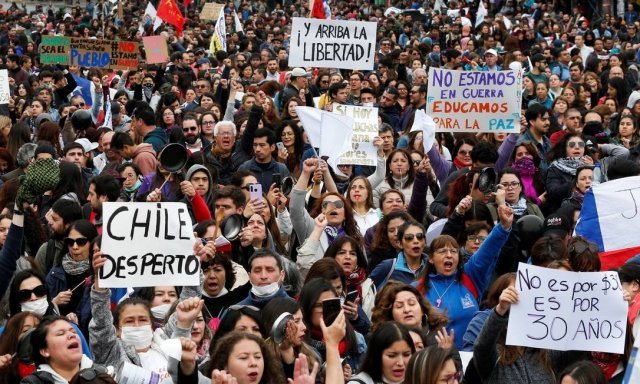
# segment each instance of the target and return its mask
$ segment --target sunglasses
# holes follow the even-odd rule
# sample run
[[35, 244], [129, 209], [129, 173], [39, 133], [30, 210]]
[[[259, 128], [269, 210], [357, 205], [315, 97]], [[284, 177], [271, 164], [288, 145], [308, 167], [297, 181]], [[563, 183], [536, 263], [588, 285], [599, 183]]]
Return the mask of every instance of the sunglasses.
[[576, 148], [574, 147], [583, 148], [585, 147], [585, 142], [581, 141], [571, 141], [567, 143], [570, 148]]
[[321, 207], [322, 205], [322, 209], [327, 209], [327, 207], [331, 204], [337, 209], [343, 208], [344, 207], [344, 203], [340, 200], [336, 200], [338, 201], [323, 201]]
[[573, 244], [569, 247], [569, 252], [571, 253], [575, 253], [576, 255], [580, 255], [588, 250], [592, 253], [597, 254], [598, 254], [599, 250], [598, 246], [595, 243], [587, 242], [580, 241]]
[[44, 285], [40, 285], [32, 289], [23, 289], [18, 291], [17, 293], [17, 297], [19, 302], [25, 302], [31, 299], [32, 294], [33, 294], [37, 297], [43, 297], [47, 295], [47, 289]]
[[207, 88], [207, 85], [201, 84], [197, 85], [196, 84], [196, 88], [200, 89], [205, 88]]
[[67, 247], [71, 247], [75, 244], [76, 244], [81, 247], [87, 245], [90, 239], [83, 237], [78, 238], [74, 239], [68, 237], [64, 239], [64, 243]]
[[421, 161], [422, 160], [412, 160], [413, 165], [416, 166], [420, 165]]
[[183, 127], [183, 132], [187, 132], [192, 131], [190, 132], [195, 132], [199, 129], [196, 127]]
[[220, 321], [221, 322], [222, 322], [230, 311], [239, 311], [246, 308], [255, 312], [260, 313], [260, 311], [257, 307], [249, 305], [241, 305], [235, 304], [237, 305], [232, 305], [227, 308], [223, 310], [219, 317]]
[[423, 240], [425, 239], [425, 235], [422, 233], [418, 233], [416, 234], [406, 234], [403, 236], [403, 240], [408, 241], [413, 241], [414, 239], [414, 238], [418, 240]]
[[83, 107], [85, 107], [85, 103], [77, 103], [79, 104], [74, 104], [73, 106], [78, 108]]
[[153, 87], [154, 85], [154, 83], [145, 83], [141, 85], [144, 87]]

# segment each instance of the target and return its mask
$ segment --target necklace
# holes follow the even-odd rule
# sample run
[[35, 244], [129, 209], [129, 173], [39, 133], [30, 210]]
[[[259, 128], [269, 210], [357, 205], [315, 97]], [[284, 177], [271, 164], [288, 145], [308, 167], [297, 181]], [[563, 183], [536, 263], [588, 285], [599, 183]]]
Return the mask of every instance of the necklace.
[[436, 301], [436, 304], [437, 308], [440, 308], [442, 303], [442, 298], [450, 288], [456, 281], [455, 278], [444, 291], [442, 294], [439, 293], [435, 285], [436, 284], [431, 283], [431, 287], [435, 290], [438, 297]]

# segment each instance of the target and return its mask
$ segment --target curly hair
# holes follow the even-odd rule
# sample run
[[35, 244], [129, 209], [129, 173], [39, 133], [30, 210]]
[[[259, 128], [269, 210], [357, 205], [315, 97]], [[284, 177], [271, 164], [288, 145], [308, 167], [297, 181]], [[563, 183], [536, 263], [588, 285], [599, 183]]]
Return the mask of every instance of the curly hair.
[[372, 312], [371, 321], [372, 322], [371, 331], [373, 332], [379, 327], [386, 322], [395, 320], [392, 316], [392, 311], [396, 296], [401, 292], [409, 292], [413, 294], [418, 302], [424, 315], [426, 315], [426, 321], [422, 321], [422, 325], [427, 333], [438, 329], [446, 325], [448, 322], [446, 315], [435, 309], [415, 287], [395, 280], [390, 280], [384, 286], [382, 290], [377, 293], [375, 300], [375, 305]]
[[214, 352], [211, 356], [211, 363], [207, 368], [206, 376], [210, 377], [213, 369], [224, 370], [227, 366], [229, 358], [235, 346], [240, 342], [244, 340], [249, 340], [255, 342], [259, 347], [263, 356], [264, 366], [264, 370], [259, 384], [279, 384], [285, 382], [280, 364], [276, 364], [277, 360], [273, 358], [272, 354], [263, 339], [248, 333], [233, 331], [226, 335], [218, 342]]

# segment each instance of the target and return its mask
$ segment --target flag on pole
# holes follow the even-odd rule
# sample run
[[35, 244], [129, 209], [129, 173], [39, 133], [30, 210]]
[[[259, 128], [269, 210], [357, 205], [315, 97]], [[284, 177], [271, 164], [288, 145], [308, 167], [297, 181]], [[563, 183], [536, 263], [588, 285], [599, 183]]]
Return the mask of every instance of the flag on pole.
[[484, 6], [484, 4], [482, 0], [480, 0], [477, 13], [476, 16], [475, 28], [476, 28], [483, 22], [485, 18], [488, 14], [487, 10]]
[[178, 6], [175, 0], [161, 0], [157, 10], [157, 17], [159, 17], [165, 22], [174, 26], [176, 29], [178, 35], [182, 35], [183, 28], [185, 23], [185, 19], [178, 7]]
[[321, 118], [321, 124], [320, 157], [328, 156], [327, 164], [331, 166], [338, 175], [345, 176], [338, 168], [339, 160], [344, 154], [352, 149], [353, 131], [356, 122], [350, 116], [344, 116], [329, 112], [323, 111]]
[[222, 11], [220, 11], [215, 27], [213, 35], [211, 39], [210, 46], [210, 53], [214, 54], [219, 51], [226, 51], [227, 47], [226, 42], [226, 38], [227, 34], [225, 22], [225, 13]]
[[424, 154], [428, 153], [431, 149], [435, 141], [436, 125], [434, 121], [430, 116], [426, 114], [424, 110], [418, 108], [414, 115], [414, 121], [410, 132], [419, 131], [423, 131], [423, 140]]
[[310, 0], [310, 5], [311, 13], [310, 17], [313, 18], [322, 19], [326, 19], [326, 15], [325, 11], [324, 2], [323, 0]]
[[236, 11], [234, 9], [234, 16], [235, 32], [240, 32], [244, 33], [243, 27], [241, 22], [238, 16]]

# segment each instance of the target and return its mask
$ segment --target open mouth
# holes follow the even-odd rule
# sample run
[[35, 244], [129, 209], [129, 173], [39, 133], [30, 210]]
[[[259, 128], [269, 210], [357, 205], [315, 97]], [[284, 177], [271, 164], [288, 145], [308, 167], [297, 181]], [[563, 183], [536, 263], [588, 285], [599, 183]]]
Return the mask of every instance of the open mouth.
[[393, 376], [396, 377], [403, 377], [405, 373], [405, 369], [393, 369], [392, 372]]
[[78, 342], [73, 342], [66, 348], [69, 350], [78, 350], [80, 347], [80, 343]]
[[331, 212], [327, 215], [330, 216], [336, 217], [338, 216], [338, 212], [336, 212], [335, 210]]
[[258, 377], [258, 373], [256, 372], [252, 372], [247, 375], [250, 381], [253, 382], [257, 381]]
[[410, 249], [416, 254], [421, 253], [421, 247], [417, 246], [413, 247]]

